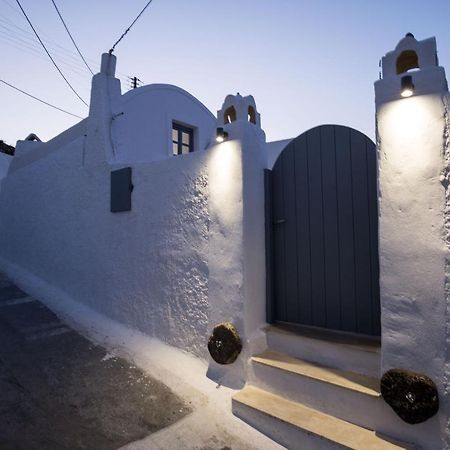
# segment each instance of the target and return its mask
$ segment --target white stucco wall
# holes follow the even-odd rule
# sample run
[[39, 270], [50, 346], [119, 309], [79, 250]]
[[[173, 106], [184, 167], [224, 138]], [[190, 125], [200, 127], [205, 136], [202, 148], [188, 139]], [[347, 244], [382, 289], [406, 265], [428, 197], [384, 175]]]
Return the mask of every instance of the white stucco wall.
[[209, 254], [211, 255], [209, 269], [210, 279], [209, 290], [210, 306], [209, 317], [211, 327], [225, 320], [229, 320], [237, 327], [244, 344], [242, 355], [237, 362], [231, 366], [220, 366], [212, 362], [210, 368], [215, 374], [215, 378], [222, 378], [235, 387], [239, 387], [237, 380], [245, 382], [248, 358], [264, 346], [266, 341], [260, 327], [266, 324], [265, 265], [264, 171], [266, 165], [265, 142], [261, 130], [245, 121], [239, 121], [226, 125], [226, 130], [229, 134], [229, 139], [215, 148], [210, 154], [209, 163], [210, 207], [210, 223]]
[[[422, 327], [416, 328], [416, 321], [423, 321], [437, 325], [444, 319], [445, 306], [443, 301], [446, 251], [443, 240], [445, 191], [439, 181], [443, 163], [443, 143], [444, 127], [441, 96], [414, 97], [385, 104], [378, 110], [378, 131], [380, 138], [381, 205], [380, 224], [382, 230], [380, 243], [382, 272], [381, 280], [386, 302], [384, 307], [391, 315], [403, 317], [400, 323], [409, 329], [410, 338], [418, 345], [406, 345], [389, 334], [385, 335], [384, 345], [393, 345], [397, 348], [384, 353], [391, 366], [404, 362], [405, 357], [418, 369], [423, 367], [430, 354], [443, 358], [444, 327], [435, 326], [432, 330]], [[386, 298], [388, 293], [396, 297], [395, 301]]]
[[[412, 73], [415, 87], [414, 95], [409, 98], [400, 98], [400, 77], [395, 71], [396, 56], [406, 48], [417, 46], [417, 41], [408, 36], [401, 41], [395, 53], [389, 53], [383, 60], [383, 78], [375, 83], [377, 114], [377, 137], [379, 153], [380, 217], [379, 221], [380, 283], [382, 314], [382, 373], [394, 367], [427, 374], [438, 387], [440, 406], [438, 414], [422, 424], [407, 427], [409, 439], [427, 449], [450, 448], [450, 428], [449, 378], [445, 368], [449, 365], [448, 347], [450, 334], [448, 278], [450, 274], [449, 263], [450, 253], [448, 223], [449, 204], [448, 175], [450, 168], [448, 141], [449, 132], [447, 87], [444, 70], [440, 67], [428, 67]], [[379, 431], [394, 435], [391, 424], [387, 423]], [[429, 64], [436, 63], [433, 47]], [[427, 39], [425, 50], [430, 47]]]
[[[215, 121], [207, 109], [185, 91], [172, 86], [151, 86], [120, 97], [120, 87], [107, 71], [94, 76], [89, 118], [47, 143], [24, 143], [0, 195], [0, 256], [7, 262], [23, 268], [71, 297], [127, 325], [204, 358], [208, 358], [207, 340], [213, 327], [224, 320], [235, 324], [244, 342], [244, 354], [233, 368], [220, 369], [218, 376], [230, 375], [234, 378], [245, 379], [247, 345], [264, 322], [265, 301], [264, 238], [264, 195], [263, 170], [265, 166], [264, 135], [256, 125], [245, 122], [230, 125], [230, 137], [226, 142], [206, 148], [214, 135]], [[110, 213], [110, 171], [123, 167], [132, 167], [132, 211], [117, 213]], [[196, 127], [196, 151], [187, 155], [171, 156], [171, 127], [172, 119]]]
[[0, 179], [1, 179], [6, 176], [7, 172], [8, 172], [9, 166], [13, 158], [11, 155], [8, 155], [4, 153], [0, 152]]
[[267, 162], [267, 168], [272, 169], [278, 157], [282, 151], [292, 140], [293, 139], [284, 139], [286, 140], [281, 140], [277, 141], [269, 142], [266, 144]]
[[194, 129], [194, 151], [204, 150], [208, 147], [214, 135], [216, 120], [209, 110], [189, 93], [175, 86], [158, 84], [132, 89], [120, 98], [119, 114], [112, 125], [112, 133], [117, 154], [117, 161], [149, 161], [165, 159], [172, 156], [172, 121], [176, 122]]
[[82, 137], [44, 159], [17, 171], [6, 179], [0, 198], [0, 220], [2, 256], [61, 289], [72, 297], [111, 317], [174, 345], [204, 356], [207, 321], [207, 308], [208, 270], [206, 249], [209, 219], [207, 205], [208, 189], [205, 153], [192, 154], [150, 164], [133, 166], [133, 211], [122, 213], [110, 213], [110, 169], [106, 167], [90, 170], [82, 167]]
[[52, 153], [57, 152], [62, 147], [73, 141], [82, 137], [86, 134], [87, 119], [86, 118], [47, 142], [19, 140], [16, 144], [15, 156], [11, 164], [10, 173], [31, 164], [40, 159], [44, 158]]
[[[387, 103], [379, 107], [377, 117], [380, 154], [380, 282], [382, 309], [382, 372], [392, 368], [403, 368], [426, 374], [437, 384], [442, 402], [440, 415], [411, 430], [411, 435], [418, 434], [416, 438], [429, 448], [438, 448], [443, 435], [439, 421], [448, 419], [448, 411], [444, 410], [446, 391], [444, 384], [444, 365], [446, 358], [446, 281], [447, 273], [446, 261], [450, 254], [445, 245], [444, 228], [444, 212], [446, 192], [439, 180], [444, 166], [443, 151], [444, 122], [441, 95], [417, 96]], [[427, 437], [424, 442], [423, 436], [426, 431]]]
[[448, 93], [443, 97], [444, 121], [443, 149], [444, 163], [444, 168], [441, 175], [440, 180], [445, 188], [445, 206], [444, 211], [445, 215], [444, 224], [444, 232], [447, 257], [445, 261], [445, 297], [446, 309], [445, 313], [446, 329], [446, 347], [444, 357], [445, 361], [443, 369], [443, 377], [442, 384], [445, 395], [442, 401], [443, 408], [447, 413], [441, 417], [441, 427], [445, 432], [443, 441], [446, 448], [450, 448], [450, 265], [448, 255], [450, 251], [450, 96]]
[[[0, 240], [1, 256], [60, 289], [73, 298], [115, 319], [171, 344], [203, 357], [207, 356], [206, 342], [211, 329], [219, 322], [231, 319], [245, 338], [244, 311], [244, 251], [241, 145], [231, 141], [206, 151], [149, 163], [131, 164], [133, 185], [131, 212], [110, 213], [110, 167], [92, 169], [82, 166], [83, 136], [46, 157], [16, 171], [6, 178], [0, 197]], [[266, 302], [260, 291], [255, 297], [260, 301], [262, 311]], [[251, 317], [256, 318], [253, 304]], [[256, 251], [263, 252], [261, 245]]]

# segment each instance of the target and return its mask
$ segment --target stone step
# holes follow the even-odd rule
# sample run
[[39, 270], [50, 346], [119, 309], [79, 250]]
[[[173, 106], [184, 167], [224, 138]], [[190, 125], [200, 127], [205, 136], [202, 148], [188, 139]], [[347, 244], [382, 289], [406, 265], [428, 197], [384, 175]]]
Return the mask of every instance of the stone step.
[[252, 357], [251, 361], [255, 363], [261, 364], [302, 376], [327, 383], [374, 397], [380, 397], [379, 382], [377, 378], [338, 369], [331, 368], [296, 358], [294, 358], [282, 353], [269, 350], [267, 350], [261, 354]]
[[375, 378], [347, 371], [325, 367], [314, 363], [294, 358], [284, 354], [270, 350], [267, 350], [261, 354], [252, 357], [249, 369], [249, 383], [272, 393], [321, 411], [325, 413], [367, 428], [377, 429], [382, 422], [381, 418], [386, 415], [393, 416], [388, 407], [382, 400], [378, 388], [379, 383]]
[[376, 450], [415, 449], [413, 445], [394, 440], [353, 424], [284, 398], [253, 386], [248, 385], [243, 389], [233, 396], [233, 413], [288, 448], [299, 448], [303, 450], [314, 449], [335, 449]]
[[352, 336], [304, 327], [292, 327], [277, 325], [271, 325], [266, 328], [267, 345], [270, 349], [293, 357], [346, 371], [354, 372], [376, 378], [380, 378], [380, 344], [378, 340], [364, 337]]

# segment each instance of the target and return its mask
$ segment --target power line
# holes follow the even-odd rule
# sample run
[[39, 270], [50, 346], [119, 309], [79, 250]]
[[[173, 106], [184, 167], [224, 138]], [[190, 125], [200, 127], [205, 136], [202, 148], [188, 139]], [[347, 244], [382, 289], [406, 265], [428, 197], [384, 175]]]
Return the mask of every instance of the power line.
[[[124, 37], [130, 30], [147, 8], [150, 4], [152, 1], [153, 0], [149, 0], [148, 2], [142, 10], [134, 20], [131, 24], [125, 31], [118, 40], [117, 40], [109, 51], [109, 53], [112, 53], [114, 50], [116, 46]], [[15, 0], [17, 1], [19, 0]]]
[[[74, 60], [74, 62], [83, 66], [83, 69], [86, 69], [83, 63], [81, 63], [78, 55], [74, 52], [62, 46], [49, 37], [46, 33], [39, 28], [35, 27], [40, 34], [42, 40], [46, 43], [47, 47], [52, 54], [58, 56], [58, 60], [60, 58], [60, 54], [57, 53], [63, 51], [66, 57], [69, 57]], [[31, 40], [36, 45], [44, 52], [42, 48], [36, 38], [33, 32], [25, 29], [18, 26], [14, 23], [8, 18], [0, 13], [0, 22], [3, 22], [2, 26], [9, 29], [12, 33], [17, 34], [22, 34], [24, 38]], [[10, 28], [13, 26], [14, 30]], [[88, 57], [85, 59], [89, 61]], [[16, 11], [20, 14], [19, 10]], [[23, 15], [20, 16], [23, 18]]]
[[[23, 30], [25, 36], [15, 32], [2, 24], [2, 19], [0, 14], [0, 40], [17, 49], [33, 55], [37, 58], [48, 61], [48, 58], [44, 51], [38, 42], [37, 42], [33, 33]], [[58, 51], [47, 44], [47, 47], [53, 52], [51, 53], [58, 55], [59, 65], [72, 72], [77, 76], [82, 78], [85, 83], [86, 77], [92, 77], [78, 57], [73, 62], [72, 59], [76, 56], [61, 54]], [[128, 83], [128, 77], [124, 73], [122, 77], [118, 75], [122, 72], [117, 72], [116, 78], [120, 79], [121, 83], [124, 85]], [[63, 48], [66, 52], [71, 53], [68, 51]], [[70, 60], [66, 59], [70, 56]]]
[[[18, 50], [34, 56], [37, 59], [48, 61], [48, 58], [41, 46], [35, 40], [28, 42], [12, 35], [5, 34], [2, 29], [2, 25], [0, 22], [0, 43], [4, 42], [8, 45]], [[58, 55], [59, 59], [60, 59], [59, 64], [67, 70], [72, 72], [75, 76], [80, 78], [84, 83], [90, 75], [85, 66], [80, 62], [75, 65], [71, 62], [66, 62], [64, 56]], [[129, 77], [115, 75], [121, 82], [122, 86], [127, 86], [129, 82]]]
[[[28, 50], [41, 59], [48, 61], [47, 55], [46, 55], [41, 46], [35, 46], [36, 41], [29, 41], [21, 38], [20, 34], [9, 34], [7, 29], [0, 23], [0, 40], [3, 40], [9, 44], [12, 45], [21, 50], [27, 51]], [[75, 65], [71, 60], [67, 61], [65, 56], [58, 55], [59, 61], [60, 66], [66, 66], [72, 71], [81, 76], [86, 77], [90, 77], [90, 76], [85, 67], [81, 65]]]
[[28, 93], [1, 79], [0, 78], [0, 82], [34, 99], [55, 109], [80, 119], [83, 119], [83, 117], [77, 115], [51, 104]]
[[[48, 60], [48, 56], [36, 38], [33, 32], [25, 29], [12, 22], [10, 18], [5, 16], [0, 11], [0, 42], [6, 40], [8, 44], [17, 49], [25, 52], [43, 60]], [[88, 68], [81, 62], [79, 57], [76, 52], [68, 49], [52, 39], [46, 32], [37, 27], [35, 27], [42, 38], [46, 44], [48, 50], [58, 58], [58, 63], [65, 71], [68, 70], [80, 77], [88, 76]], [[123, 86], [127, 86], [130, 76], [123, 72], [116, 71], [116, 78], [119, 78]], [[13, 6], [6, 0], [0, 0], [4, 2], [17, 14], [25, 20], [22, 14], [18, 8]], [[91, 58], [85, 58], [86, 61], [91, 63], [91, 67], [98, 63]]]
[[[2, 29], [2, 25], [0, 22], [0, 43], [4, 42], [10, 46], [33, 56], [41, 60], [48, 61], [48, 58], [41, 46], [36, 41], [28, 42], [12, 35], [5, 34]], [[71, 71], [74, 75], [80, 78], [85, 84], [87, 77], [91, 77], [85, 66], [81, 62], [74, 65], [74, 63], [65, 61], [65, 56], [58, 55], [60, 66], [65, 68], [65, 70]], [[128, 84], [128, 77], [116, 75], [116, 77], [121, 81], [122, 87]]]
[[3, 0], [3, 2], [7, 4], [14, 12], [20, 16], [21, 15], [13, 5], [7, 0]]
[[[45, 40], [48, 49], [50, 49], [52, 53], [57, 55], [59, 59], [69, 57], [74, 60], [74, 62], [85, 70], [85, 66], [79, 63], [79, 59], [76, 53], [64, 47], [54, 40], [44, 31], [37, 27], [36, 28], [41, 36], [45, 36]], [[26, 39], [32, 39], [33, 44], [35, 44], [40, 47], [39, 43], [36, 42], [33, 32], [20, 27], [11, 21], [8, 17], [4, 16], [0, 12], [0, 21], [8, 24], [4, 27], [13, 27], [25, 35]], [[116, 77], [123, 79], [130, 76], [123, 72], [117, 71], [116, 72]], [[14, 7], [5, 0], [3, 0], [6, 4], [12, 8], [14, 12], [18, 14], [23, 18], [23, 15]], [[98, 65], [98, 61], [88, 57], [84, 59], [94, 65]], [[67, 55], [61, 56], [59, 52], [67, 53]], [[13, 30], [9, 29], [13, 33], [17, 33]]]
[[88, 68], [92, 75], [95, 75], [86, 61], [78, 47], [73, 38], [56, 4], [54, 0], [51, 0], [63, 24], [78, 53], [82, 59], [86, 66]]
[[17, 3], [30, 26], [47, 54], [57, 70], [68, 85], [70, 88], [81, 101], [87, 106], [89, 105], [81, 98], [81, 97], [72, 86], [60, 69], [48, 51], [31, 22], [21, 5], [19, 1], [20, 0], [16, 0]]
[[[62, 46], [57, 42], [52, 39], [50, 35], [38, 27], [35, 27], [36, 29], [44, 39], [43, 39], [46, 43], [48, 48], [52, 49], [52, 53], [55, 53], [56, 50], [49, 45], [50, 44], [57, 47], [70, 55], [70, 57], [75, 59], [78, 63], [79, 59], [76, 53]], [[34, 33], [30, 31], [20, 27], [14, 23], [11, 19], [4, 15], [3, 16], [0, 12], [0, 16], [4, 22], [8, 23], [8, 25], [18, 29], [21, 33], [25, 33], [27, 35], [33, 36], [33, 40], [35, 43], [35, 38]], [[12, 6], [7, 0], [3, 0], [11, 9], [23, 19], [23, 16], [17, 7]], [[95, 64], [96, 62], [89, 58], [85, 58], [92, 63], [90, 64]]]
[[[25, 30], [3, 18], [0, 13], [0, 27], [4, 28], [6, 32], [10, 33], [13, 37], [24, 39], [34, 46], [38, 47], [40, 52], [45, 53], [32, 31]], [[71, 62], [76, 64], [83, 68], [83, 71], [87, 71], [86, 68], [76, 53], [66, 49], [51, 41], [42, 37], [44, 33], [40, 33], [41, 37], [46, 44], [47, 48], [53, 55], [58, 57], [58, 62], [60, 62], [60, 58], [69, 58]], [[48, 59], [47, 55], [44, 56]]]

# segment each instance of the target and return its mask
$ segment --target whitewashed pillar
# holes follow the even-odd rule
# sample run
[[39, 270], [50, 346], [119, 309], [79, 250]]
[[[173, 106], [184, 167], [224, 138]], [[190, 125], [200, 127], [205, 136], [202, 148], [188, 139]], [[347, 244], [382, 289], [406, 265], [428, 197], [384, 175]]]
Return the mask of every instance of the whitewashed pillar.
[[210, 330], [220, 322], [229, 321], [235, 325], [243, 342], [243, 351], [236, 362], [228, 366], [219, 366], [211, 361], [210, 373], [223, 384], [235, 387], [241, 387], [246, 378], [247, 365], [249, 356], [264, 345], [264, 334], [260, 329], [265, 323], [266, 300], [265, 295], [265, 239], [264, 206], [264, 170], [266, 166], [265, 145], [265, 135], [260, 126], [260, 118], [253, 96], [243, 97], [239, 94], [227, 96], [222, 108], [218, 113], [217, 126], [224, 129], [227, 134], [224, 142], [213, 145], [209, 152], [209, 189], [210, 193], [209, 206], [211, 220], [209, 238], [209, 296], [210, 300], [209, 323]]
[[[382, 77], [375, 84], [377, 135], [379, 159], [380, 217], [379, 227], [380, 277], [382, 315], [382, 372], [395, 367], [427, 374], [438, 386], [441, 405], [439, 414], [420, 426], [420, 436], [426, 434], [430, 448], [446, 448], [449, 431], [449, 406], [446, 395], [449, 378], [449, 354], [448, 345], [450, 325], [449, 311], [450, 283], [450, 205], [449, 174], [450, 154], [449, 143], [448, 90], [444, 69], [438, 65], [435, 38], [418, 41], [410, 33], [398, 43], [396, 48], [382, 57]], [[413, 87], [412, 96], [404, 98], [401, 94], [403, 76], [410, 76]], [[413, 434], [418, 428], [410, 427]]]
[[112, 139], [111, 126], [115, 116], [120, 113], [119, 106], [121, 93], [120, 80], [115, 78], [116, 58], [113, 54], [106, 53], [102, 55], [100, 72], [94, 75], [92, 79], [91, 95], [90, 102], [86, 141], [83, 159], [83, 165], [88, 168], [102, 165], [107, 161], [111, 163], [115, 160], [115, 149]]

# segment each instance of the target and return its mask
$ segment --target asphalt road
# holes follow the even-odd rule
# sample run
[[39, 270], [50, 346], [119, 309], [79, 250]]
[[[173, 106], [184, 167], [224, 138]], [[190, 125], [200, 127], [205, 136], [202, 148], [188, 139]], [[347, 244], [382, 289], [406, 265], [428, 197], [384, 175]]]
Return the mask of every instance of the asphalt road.
[[126, 444], [142, 438], [177, 421], [191, 411], [190, 406], [177, 397], [162, 383], [150, 377], [123, 359], [110, 356], [102, 347], [95, 345], [60, 321], [56, 315], [38, 301], [19, 289], [0, 273], [0, 449], [15, 450], [116, 449]]

